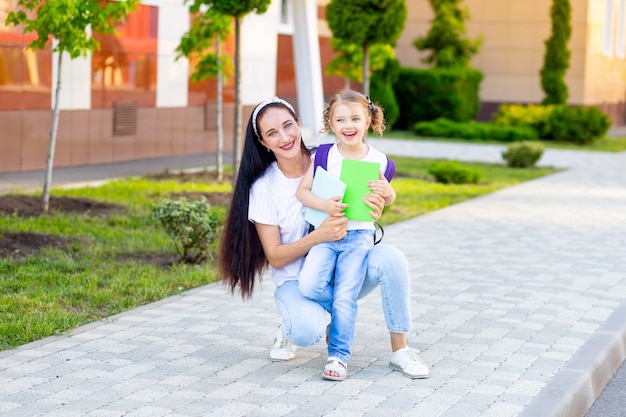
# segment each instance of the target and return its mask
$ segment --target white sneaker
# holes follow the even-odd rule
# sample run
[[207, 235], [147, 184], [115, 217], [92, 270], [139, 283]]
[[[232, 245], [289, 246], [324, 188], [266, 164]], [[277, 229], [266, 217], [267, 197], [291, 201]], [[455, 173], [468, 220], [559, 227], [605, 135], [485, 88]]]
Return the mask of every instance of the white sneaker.
[[274, 343], [270, 352], [270, 357], [272, 361], [288, 361], [295, 358], [295, 353], [297, 346], [291, 343], [286, 339], [279, 325]]
[[400, 371], [409, 378], [418, 379], [429, 378], [429, 369], [423, 361], [418, 356], [416, 351], [407, 346], [397, 351], [392, 353], [389, 361], [389, 365], [392, 369]]

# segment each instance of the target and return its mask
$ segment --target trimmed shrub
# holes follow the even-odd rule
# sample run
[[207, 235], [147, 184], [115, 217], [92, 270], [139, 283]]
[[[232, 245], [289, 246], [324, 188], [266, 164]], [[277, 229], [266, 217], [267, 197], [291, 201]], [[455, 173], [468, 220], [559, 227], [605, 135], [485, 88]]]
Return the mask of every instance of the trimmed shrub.
[[440, 118], [433, 121], [418, 122], [413, 127], [413, 131], [420, 136], [474, 139], [491, 139], [501, 141], [533, 140], [538, 138], [537, 132], [532, 127], [526, 126], [500, 126], [489, 123], [472, 121], [466, 122], [455, 122], [444, 118]]
[[431, 22], [429, 32], [424, 36], [419, 36], [413, 41], [413, 45], [420, 51], [427, 51], [427, 56], [421, 61], [439, 68], [469, 67], [471, 58], [478, 53], [483, 39], [482, 34], [473, 39], [466, 36], [465, 21], [470, 18], [469, 9], [460, 6], [461, 0], [429, 0], [435, 15]]
[[211, 210], [211, 206], [207, 203], [206, 199], [191, 201], [183, 197], [177, 200], [162, 199], [160, 203], [153, 206], [152, 219], [162, 226], [171, 239], [182, 261], [187, 263], [196, 264], [205, 261], [209, 256], [209, 250], [218, 233], [219, 216]]
[[395, 125], [400, 129], [410, 129], [416, 122], [432, 120], [442, 117], [456, 121], [466, 121], [474, 119], [480, 107], [480, 102], [478, 92], [483, 76], [480, 71], [469, 68], [443, 69], [439, 68], [430, 69], [411, 68], [401, 68], [397, 81], [392, 85], [400, 108], [400, 115]]
[[553, 105], [534, 105], [504, 104], [499, 107], [497, 112], [492, 116], [492, 123], [499, 126], [528, 126], [532, 127], [538, 132], [542, 131], [554, 107]]
[[604, 136], [610, 127], [611, 123], [609, 117], [598, 108], [594, 106], [589, 107], [581, 106], [556, 106], [550, 114], [543, 129], [539, 134], [547, 139], [570, 142], [582, 145], [590, 143]]
[[372, 77], [370, 87], [370, 94], [372, 101], [382, 107], [383, 110], [387, 128], [391, 128], [397, 120], [400, 113], [400, 109], [393, 90], [392, 85], [385, 84], [375, 73]]
[[435, 162], [428, 168], [428, 173], [434, 177], [437, 182], [448, 184], [474, 184], [479, 182], [482, 176], [482, 172], [480, 169], [461, 165], [458, 161], [455, 160]]
[[540, 72], [542, 88], [546, 95], [541, 104], [567, 104], [568, 88], [565, 82], [565, 74], [570, 65], [569, 61], [571, 53], [568, 48], [568, 43], [572, 33], [571, 19], [572, 9], [570, 4], [570, 0], [553, 0], [550, 13], [552, 30], [551, 36], [545, 42], [546, 46], [546, 50], [544, 58], [544, 64]]
[[518, 168], [522, 168], [534, 166], [540, 159], [544, 151], [544, 146], [541, 142], [519, 141], [508, 145], [506, 151], [502, 151], [502, 156], [509, 167]]
[[502, 126], [531, 126], [538, 132], [539, 138], [549, 140], [556, 140], [582, 144], [590, 143], [604, 136], [608, 130], [611, 124], [609, 117], [596, 106], [583, 106], [549, 105], [545, 106], [537, 105], [502, 105], [493, 117], [492, 123]]

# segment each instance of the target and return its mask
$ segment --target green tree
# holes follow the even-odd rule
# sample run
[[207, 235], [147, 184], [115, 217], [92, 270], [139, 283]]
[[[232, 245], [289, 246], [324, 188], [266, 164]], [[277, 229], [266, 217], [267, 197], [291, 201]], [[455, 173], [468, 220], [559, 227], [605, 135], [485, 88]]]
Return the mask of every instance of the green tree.
[[177, 59], [183, 56], [190, 58], [197, 58], [197, 62], [191, 77], [193, 81], [201, 81], [208, 78], [217, 78], [217, 109], [216, 113], [217, 131], [217, 171], [218, 181], [223, 181], [223, 76], [230, 68], [230, 62], [223, 57], [221, 53], [222, 39], [230, 34], [232, 25], [232, 16], [217, 13], [214, 8], [204, 8], [200, 2], [196, 0], [189, 7], [190, 13], [194, 14], [190, 30], [184, 34], [176, 50], [178, 54]]
[[564, 80], [565, 74], [569, 66], [570, 51], [568, 49], [568, 42], [571, 35], [571, 8], [569, 0], [553, 0], [551, 10], [552, 34], [545, 42], [546, 46], [546, 52], [544, 58], [544, 65], [540, 72], [542, 88], [546, 95], [542, 102], [544, 105], [551, 104], [566, 104], [568, 96], [568, 89]]
[[338, 38], [342, 43], [349, 45], [359, 45], [362, 50], [362, 69], [363, 93], [369, 96], [370, 58], [369, 47], [375, 44], [386, 44], [394, 46], [403, 30], [407, 15], [407, 8], [404, 0], [331, 0], [326, 9], [326, 18], [334, 39]]
[[128, 0], [103, 3], [99, 0], [56, 0], [52, 1], [32, 0], [17, 0], [17, 11], [12, 11], [7, 15], [6, 24], [17, 26], [22, 25], [25, 33], [34, 32], [39, 36], [27, 46], [31, 49], [44, 49], [52, 37], [57, 42], [51, 51], [58, 53], [57, 81], [53, 98], [53, 114], [50, 132], [42, 201], [43, 211], [47, 213], [49, 209], [49, 201], [55, 148], [59, 116], [59, 105], [61, 86], [61, 79], [62, 59], [65, 52], [73, 59], [83, 56], [98, 49], [99, 44], [86, 29], [101, 33], [114, 33], [114, 23], [123, 18], [135, 8], [140, 0]]
[[203, 5], [213, 10], [218, 14], [231, 16], [234, 20], [235, 26], [235, 57], [234, 61], [235, 73], [235, 94], [233, 152], [233, 184], [235, 184], [242, 150], [240, 144], [240, 139], [242, 131], [242, 114], [241, 91], [241, 27], [242, 19], [249, 13], [254, 12], [258, 14], [262, 14], [266, 12], [272, 0], [194, 0], [194, 4]]
[[465, 37], [466, 31], [464, 21], [470, 18], [469, 10], [460, 8], [461, 0], [429, 0], [435, 14], [434, 18], [431, 22], [431, 27], [426, 36], [420, 36], [414, 40], [413, 44], [419, 51], [430, 51], [429, 55], [425, 57], [422, 61], [439, 68], [468, 67], [471, 59], [478, 51], [482, 42], [482, 37], [471, 39]]
[[[359, 82], [363, 82], [363, 50], [361, 46], [354, 44], [347, 44], [337, 38], [331, 38], [331, 46], [334, 51], [338, 52], [328, 64], [325, 72], [329, 75], [334, 75], [343, 77], [345, 81], [345, 89], [350, 89], [350, 80], [355, 80]], [[370, 57], [369, 74], [380, 69], [384, 68], [387, 61], [395, 58], [395, 52], [393, 46], [386, 44], [373, 44], [370, 49]]]

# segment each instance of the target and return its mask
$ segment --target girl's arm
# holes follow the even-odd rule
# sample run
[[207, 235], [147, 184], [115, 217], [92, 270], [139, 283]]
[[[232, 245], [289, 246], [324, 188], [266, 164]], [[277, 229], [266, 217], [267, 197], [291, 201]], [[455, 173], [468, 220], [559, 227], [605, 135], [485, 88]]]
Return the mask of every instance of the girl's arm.
[[314, 164], [310, 164], [308, 169], [300, 183], [296, 192], [296, 196], [303, 205], [310, 208], [323, 211], [332, 216], [340, 216], [347, 206], [347, 205], [341, 203], [342, 197], [340, 196], [334, 196], [327, 200], [318, 197], [311, 192], [313, 182], [314, 168]]
[[305, 256], [312, 247], [322, 242], [339, 240], [345, 236], [346, 232], [347, 218], [343, 217], [333, 217], [331, 216], [326, 218], [322, 224], [316, 229], [302, 238], [295, 242], [287, 244], [281, 242], [279, 226], [255, 223], [255, 225], [264, 253], [272, 267], [279, 268], [294, 262]]

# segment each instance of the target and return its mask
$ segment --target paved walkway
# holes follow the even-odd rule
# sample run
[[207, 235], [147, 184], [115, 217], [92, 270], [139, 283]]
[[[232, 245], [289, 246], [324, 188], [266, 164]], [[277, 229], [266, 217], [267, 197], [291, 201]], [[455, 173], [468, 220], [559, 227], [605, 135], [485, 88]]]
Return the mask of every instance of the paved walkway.
[[[388, 368], [389, 344], [377, 291], [360, 303], [353, 356], [346, 382], [323, 381], [319, 375], [325, 361], [325, 345], [301, 348], [295, 361], [274, 364], [267, 358], [279, 318], [272, 297], [273, 286], [269, 280], [248, 303], [230, 295], [221, 284], [213, 284], [82, 327], [65, 336], [53, 337], [0, 353], [0, 417], [73, 416], [105, 417], [280, 416], [399, 416], [492, 417], [583, 416], [626, 354], [626, 153], [608, 154], [547, 150], [540, 164], [568, 168], [562, 172], [430, 213], [386, 228], [385, 240], [405, 251], [411, 268], [414, 330], [408, 340], [432, 370], [429, 380], [411, 380]], [[499, 146], [380, 140], [370, 140], [380, 150], [392, 154], [501, 162]], [[162, 160], [155, 160], [143, 170], [177, 169]], [[15, 177], [0, 174], [0, 192], [7, 189]], [[124, 176], [126, 172], [117, 165], [110, 176]], [[89, 180], [78, 170], [66, 170], [82, 180]], [[28, 188], [24, 177], [21, 188]]]

